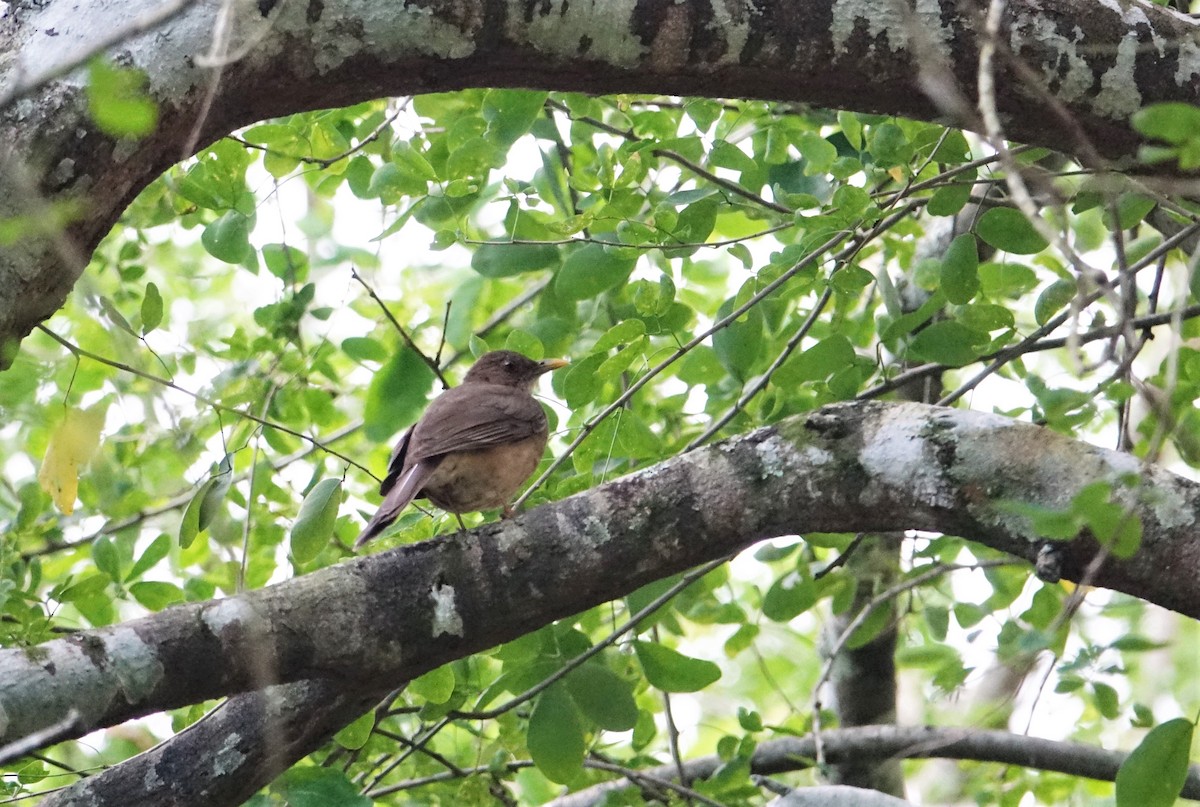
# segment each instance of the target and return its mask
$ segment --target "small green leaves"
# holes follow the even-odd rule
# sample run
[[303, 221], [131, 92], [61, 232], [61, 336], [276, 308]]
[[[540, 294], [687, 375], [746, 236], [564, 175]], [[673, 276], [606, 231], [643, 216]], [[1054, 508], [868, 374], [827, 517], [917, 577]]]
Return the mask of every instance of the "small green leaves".
[[980, 218], [976, 229], [980, 238], [992, 246], [999, 250], [1015, 254], [1034, 254], [1046, 248], [1049, 244], [1021, 212], [1012, 208], [996, 207], [986, 211]]
[[145, 93], [146, 77], [141, 71], [116, 66], [98, 58], [92, 61], [89, 66], [87, 93], [89, 113], [103, 131], [113, 136], [140, 138], [153, 132], [157, 123], [158, 107]]
[[179, 541], [181, 548], [188, 548], [200, 532], [206, 530], [211, 523], [232, 482], [232, 458], [228, 453], [214, 469], [212, 474], [200, 487], [187, 505], [181, 523], [179, 534]]
[[351, 750], [356, 750], [363, 747], [370, 738], [375, 725], [375, 711], [371, 710], [340, 730], [334, 735], [334, 739], [339, 745]]
[[638, 641], [634, 643], [634, 647], [645, 674], [650, 684], [666, 692], [695, 692], [701, 690], [720, 679], [721, 673], [719, 666], [711, 662], [686, 656], [676, 651], [658, 644]]
[[978, 292], [980, 287], [978, 272], [979, 261], [975, 237], [968, 233], [956, 237], [946, 250], [942, 258], [940, 287], [947, 300], [951, 303], [958, 305], [969, 303]]
[[580, 775], [586, 748], [584, 732], [579, 713], [562, 683], [549, 687], [540, 697], [529, 719], [527, 734], [527, 743], [530, 755], [538, 769], [551, 781], [568, 784]]
[[490, 278], [506, 277], [551, 268], [558, 266], [560, 259], [558, 247], [546, 244], [526, 244], [498, 242], [479, 245], [472, 257], [471, 267], [482, 276]]
[[631, 684], [601, 664], [587, 663], [572, 672], [565, 680], [570, 695], [583, 714], [600, 728], [613, 731], [625, 731], [633, 729], [638, 720], [638, 711]]
[[317, 483], [310, 491], [302, 503], [298, 516], [292, 527], [290, 545], [292, 555], [297, 563], [307, 563], [314, 559], [327, 544], [332, 535], [341, 501], [341, 480], [336, 478], [326, 478]]
[[1078, 290], [1076, 282], [1065, 279], [1059, 279], [1047, 286], [1038, 297], [1034, 309], [1035, 320], [1039, 325], [1043, 325], [1059, 311], [1071, 302]]
[[1200, 166], [1200, 108], [1187, 103], [1169, 102], [1150, 105], [1139, 110], [1131, 117], [1131, 123], [1135, 129], [1148, 138], [1162, 141], [1167, 146], [1145, 145], [1139, 151], [1139, 155], [1144, 162], [1153, 163], [1177, 160], [1180, 168], [1188, 172]]
[[1175, 804], [1187, 777], [1190, 749], [1195, 725], [1185, 718], [1175, 718], [1153, 728], [1121, 765], [1116, 778], [1116, 807], [1170, 807]]
[[926, 361], [939, 363], [953, 367], [962, 366], [975, 360], [980, 355], [979, 348], [990, 341], [987, 334], [973, 330], [958, 322], [952, 321], [943, 321], [934, 323], [917, 333], [910, 345], [910, 353], [916, 358]]
[[100, 536], [92, 543], [91, 552], [94, 566], [113, 580], [119, 582], [121, 578], [119, 553], [108, 536]]
[[855, 352], [848, 338], [840, 333], [821, 341], [788, 360], [780, 369], [778, 379], [781, 383], [794, 384], [827, 379], [832, 375], [850, 365], [855, 360]]
[[1139, 516], [1114, 498], [1114, 486], [1108, 482], [1098, 481], [1085, 486], [1073, 497], [1069, 507], [1062, 509], [1049, 508], [1022, 502], [1003, 501], [996, 504], [1000, 509], [1024, 516], [1029, 520], [1034, 532], [1040, 537], [1050, 540], [1069, 540], [1074, 538], [1086, 527], [1101, 544], [1106, 546], [1119, 558], [1130, 558], [1140, 546], [1143, 527]]
[[272, 790], [291, 807], [372, 807], [372, 800], [358, 792], [358, 787], [352, 783], [346, 773], [342, 769], [307, 765], [291, 768], [272, 785]]
[[777, 579], [768, 590], [763, 602], [763, 615], [774, 621], [786, 622], [811, 608], [817, 601], [817, 591], [811, 577], [798, 570], [792, 570]]
[[442, 704], [447, 702], [454, 693], [456, 682], [454, 671], [451, 665], [445, 664], [420, 676], [409, 683], [408, 690], [418, 696], [433, 704]]
[[400, 428], [414, 422], [426, 404], [426, 396], [435, 377], [427, 364], [409, 348], [405, 347], [398, 350], [374, 375], [367, 393], [367, 400], [364, 413], [365, 428], [371, 440], [382, 441], [390, 437]]
[[163, 310], [163, 300], [156, 284], [150, 281], [146, 287], [141, 306], [142, 334], [146, 334], [158, 327], [162, 320]]
[[249, 234], [253, 226], [252, 219], [235, 210], [229, 210], [205, 228], [201, 236], [201, 243], [212, 256], [227, 263], [235, 264], [240, 263], [248, 257], [252, 250], [249, 240]]
[[582, 300], [591, 298], [622, 284], [628, 279], [636, 263], [636, 256], [631, 253], [594, 244], [587, 244], [568, 255], [555, 279], [555, 291], [566, 300]]

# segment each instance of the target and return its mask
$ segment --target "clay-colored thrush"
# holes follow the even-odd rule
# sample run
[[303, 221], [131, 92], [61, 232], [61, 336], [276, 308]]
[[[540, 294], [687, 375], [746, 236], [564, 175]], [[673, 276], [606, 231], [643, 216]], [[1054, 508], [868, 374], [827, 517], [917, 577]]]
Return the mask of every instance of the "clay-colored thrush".
[[510, 498], [535, 470], [548, 441], [548, 423], [543, 409], [530, 393], [540, 375], [568, 364], [564, 359], [549, 359], [539, 362], [509, 350], [487, 352], [470, 368], [460, 386], [445, 391], [431, 403], [422, 417], [401, 438], [392, 453], [386, 477], [381, 484], [382, 503], [354, 543], [356, 549], [385, 530], [414, 498], [426, 498], [443, 510], [456, 514], [503, 507], [507, 515]]

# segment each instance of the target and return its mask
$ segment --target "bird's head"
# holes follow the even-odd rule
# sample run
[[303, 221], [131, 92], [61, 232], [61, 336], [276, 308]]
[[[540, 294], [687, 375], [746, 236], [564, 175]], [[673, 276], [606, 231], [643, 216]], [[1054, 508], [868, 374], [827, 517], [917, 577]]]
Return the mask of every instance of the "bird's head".
[[500, 350], [489, 352], [481, 356], [469, 370], [464, 379], [464, 383], [487, 383], [515, 387], [531, 391], [538, 378], [545, 373], [567, 365], [568, 361], [561, 359], [548, 359], [536, 361], [514, 351]]

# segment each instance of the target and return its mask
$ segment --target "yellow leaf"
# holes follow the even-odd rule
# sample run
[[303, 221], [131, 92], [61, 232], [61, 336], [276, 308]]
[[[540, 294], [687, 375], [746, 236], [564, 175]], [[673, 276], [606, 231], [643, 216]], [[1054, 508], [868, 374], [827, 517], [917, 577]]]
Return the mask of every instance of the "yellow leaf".
[[905, 170], [899, 166], [894, 166], [888, 170], [888, 174], [897, 182], [902, 182], [905, 177]]
[[60, 510], [68, 516], [73, 512], [78, 488], [79, 469], [88, 462], [98, 448], [100, 433], [105, 417], [105, 407], [98, 407], [87, 412], [70, 408], [51, 436], [38, 478], [40, 486], [50, 495]]

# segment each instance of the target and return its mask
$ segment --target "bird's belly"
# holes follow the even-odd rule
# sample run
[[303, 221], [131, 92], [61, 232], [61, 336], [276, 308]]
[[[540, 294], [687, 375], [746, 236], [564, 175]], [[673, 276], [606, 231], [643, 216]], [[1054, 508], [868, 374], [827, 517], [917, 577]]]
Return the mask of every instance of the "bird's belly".
[[445, 456], [422, 488], [421, 494], [442, 510], [454, 513], [462, 513], [501, 508], [506, 506], [520, 487], [534, 471], [544, 451], [546, 440], [545, 435], [536, 435], [523, 441], [469, 452], [453, 452]]

